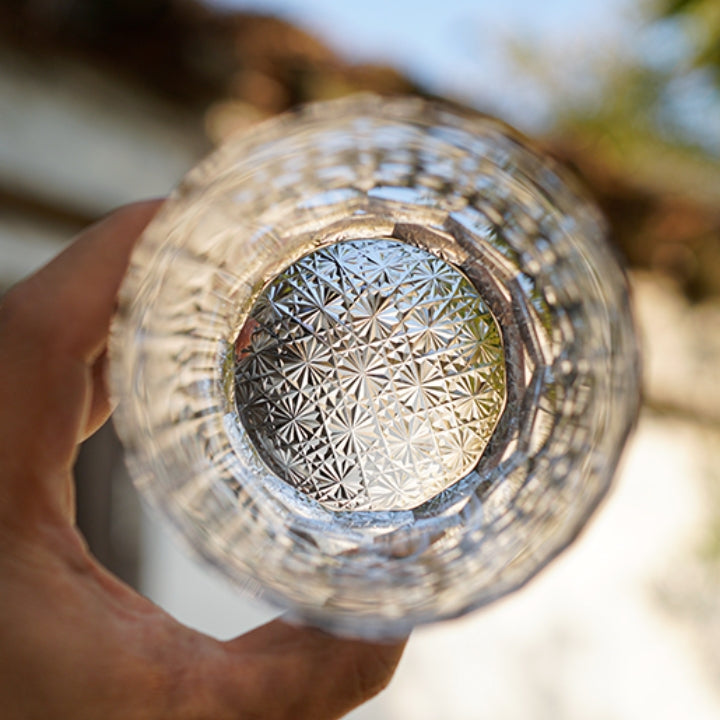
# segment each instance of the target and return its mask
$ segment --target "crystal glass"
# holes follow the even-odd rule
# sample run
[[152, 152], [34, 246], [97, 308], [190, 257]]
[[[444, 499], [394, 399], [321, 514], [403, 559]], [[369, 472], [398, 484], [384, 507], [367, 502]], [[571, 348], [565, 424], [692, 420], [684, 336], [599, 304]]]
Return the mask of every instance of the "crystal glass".
[[133, 256], [111, 335], [111, 386], [120, 402], [115, 421], [139, 490], [200, 555], [242, 586], [259, 592], [294, 618], [340, 634], [370, 638], [401, 636], [415, 625], [463, 614], [521, 586], [575, 538], [607, 490], [638, 409], [638, 360], [626, 279], [607, 241], [604, 220], [565, 171], [504, 123], [441, 103], [362, 96], [302, 108], [229, 142], [188, 175], [146, 231]]

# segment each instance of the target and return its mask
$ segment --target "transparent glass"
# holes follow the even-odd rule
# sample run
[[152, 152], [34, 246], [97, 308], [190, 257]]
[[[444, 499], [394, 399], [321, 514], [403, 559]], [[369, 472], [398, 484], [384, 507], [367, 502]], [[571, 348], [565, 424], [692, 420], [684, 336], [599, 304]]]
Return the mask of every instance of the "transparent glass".
[[222, 147], [187, 176], [146, 231], [133, 256], [111, 333], [111, 386], [120, 403], [115, 418], [135, 481], [143, 494], [199, 554], [243, 587], [259, 592], [296, 619], [342, 635], [376, 638], [401, 636], [418, 624], [461, 615], [520, 587], [573, 540], [605, 494], [639, 407], [638, 359], [626, 279], [607, 241], [603, 220], [569, 175], [513, 130], [498, 121], [439, 103], [361, 96], [309, 106], [265, 124]]

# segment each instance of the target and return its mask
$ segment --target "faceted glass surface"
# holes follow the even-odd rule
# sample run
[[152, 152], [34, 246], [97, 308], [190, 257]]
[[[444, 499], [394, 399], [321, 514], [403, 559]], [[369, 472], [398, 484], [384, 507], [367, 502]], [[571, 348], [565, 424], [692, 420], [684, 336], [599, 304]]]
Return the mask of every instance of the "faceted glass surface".
[[461, 479], [477, 465], [497, 423], [505, 402], [505, 369], [501, 336], [492, 314], [468, 279], [451, 265], [423, 249], [393, 239], [362, 239], [337, 243], [307, 255], [280, 274], [258, 297], [237, 346], [236, 394], [239, 416], [258, 450], [279, 476], [329, 509], [375, 511], [412, 509]]
[[576, 537], [606, 492], [640, 402], [638, 356], [627, 281], [608, 242], [604, 220], [571, 176], [520, 134], [496, 120], [440, 102], [364, 95], [302, 108], [235, 138], [191, 172], [159, 211], [134, 250], [110, 337], [110, 386], [119, 404], [115, 419], [137, 487], [198, 554], [242, 587], [259, 593], [295, 619], [343, 635], [367, 638], [402, 637], [419, 624], [455, 617], [521, 587]]

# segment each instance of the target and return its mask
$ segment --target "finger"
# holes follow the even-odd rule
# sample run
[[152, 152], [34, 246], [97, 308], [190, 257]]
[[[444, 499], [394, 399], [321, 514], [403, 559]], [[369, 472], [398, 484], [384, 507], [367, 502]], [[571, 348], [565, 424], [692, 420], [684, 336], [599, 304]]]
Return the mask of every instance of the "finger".
[[159, 208], [162, 201], [154, 200], [129, 205], [114, 212], [82, 233], [74, 242], [47, 265], [8, 293], [7, 298], [16, 302], [22, 315], [22, 325], [38, 344], [68, 351], [80, 358], [88, 360], [93, 358], [104, 344], [113, 312], [120, 283], [126, 271], [132, 249], [142, 231]]
[[292, 626], [281, 620], [276, 620], [226, 644], [227, 655], [224, 671], [217, 674], [213, 692], [222, 699], [228, 709], [235, 708], [238, 717], [256, 717], [271, 720], [278, 718], [325, 720], [340, 717], [375, 695], [387, 685], [395, 670], [405, 645], [404, 641], [383, 644], [336, 638], [316, 629]]
[[83, 440], [90, 436], [101, 426], [106, 422], [110, 415], [112, 409], [107, 384], [108, 355], [106, 347], [93, 363], [91, 370], [91, 399], [82, 436]]
[[[133, 244], [160, 205], [159, 200], [129, 206], [114, 213], [85, 232], [52, 262], [8, 292], [0, 305], [0, 469], [3, 479], [0, 495], [0, 507], [16, 512], [22, 506], [26, 511], [29, 505], [20, 501], [20, 495], [32, 499], [36, 506], [49, 497], [38, 489], [48, 490], [64, 507], [71, 496], [57, 479], [68, 479], [77, 443], [82, 436], [90, 413], [94, 386], [90, 368], [104, 347], [119, 285], [126, 269]], [[39, 489], [42, 481], [56, 483]]]

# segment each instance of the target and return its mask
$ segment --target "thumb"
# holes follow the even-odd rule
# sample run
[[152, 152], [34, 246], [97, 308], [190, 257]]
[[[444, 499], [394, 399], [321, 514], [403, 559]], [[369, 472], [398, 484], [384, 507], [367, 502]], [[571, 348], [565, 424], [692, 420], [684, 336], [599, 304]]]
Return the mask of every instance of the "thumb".
[[276, 620], [225, 644], [222, 666], [212, 679], [212, 692], [228, 710], [235, 708], [236, 717], [262, 718], [268, 720], [291, 718], [295, 720], [330, 720], [341, 717], [381, 691], [391, 679], [405, 646], [405, 640], [384, 644], [336, 638], [317, 629], [290, 625], [282, 620]]

